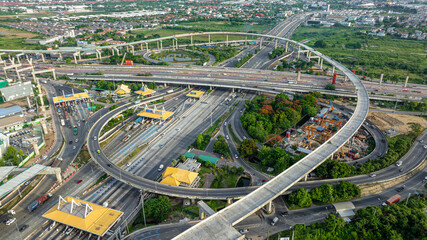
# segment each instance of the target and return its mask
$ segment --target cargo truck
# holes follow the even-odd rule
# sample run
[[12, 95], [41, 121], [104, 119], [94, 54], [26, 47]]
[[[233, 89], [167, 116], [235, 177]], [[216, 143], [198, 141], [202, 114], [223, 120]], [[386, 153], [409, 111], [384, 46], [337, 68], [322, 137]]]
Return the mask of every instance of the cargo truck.
[[388, 205], [390, 205], [394, 203], [397, 203], [401, 198], [402, 197], [398, 194], [397, 194], [393, 196], [388, 199], [387, 199], [385, 203]]
[[50, 193], [46, 194], [45, 194], [40, 197], [36, 200], [30, 204], [29, 204], [27, 208], [29, 212], [31, 212], [35, 210], [35, 209], [46, 201], [51, 197], [52, 197], [52, 194]]

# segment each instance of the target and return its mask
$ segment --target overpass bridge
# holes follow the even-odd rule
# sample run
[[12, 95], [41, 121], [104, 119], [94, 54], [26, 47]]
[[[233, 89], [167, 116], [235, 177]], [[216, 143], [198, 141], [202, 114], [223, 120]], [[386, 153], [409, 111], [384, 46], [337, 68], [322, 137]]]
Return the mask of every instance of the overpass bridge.
[[[126, 183], [138, 188], [147, 190], [151, 192], [167, 195], [186, 198], [213, 199], [242, 198], [256, 188], [251, 187], [232, 189], [196, 189], [171, 186], [158, 183], [132, 174], [123, 170], [110, 162], [102, 152], [98, 154], [96, 150], [100, 150], [99, 143], [93, 140], [93, 136], [99, 136], [101, 130], [111, 118], [128, 108], [133, 106], [135, 103], [128, 103], [108, 113], [98, 120], [89, 132], [88, 143], [89, 152], [94, 160], [100, 165], [103, 170], [112, 176]], [[369, 107], [369, 100], [367, 92], [363, 85], [356, 75], [342, 65], [338, 63], [326, 56], [302, 44], [288, 39], [266, 35], [258, 35], [263, 37], [276, 38], [280, 40], [290, 41], [309, 50], [342, 71], [350, 80], [356, 88], [358, 103], [353, 115], [344, 127], [332, 138], [325, 144], [293, 166], [291, 169], [284, 172], [280, 176], [292, 173], [292, 177], [297, 173], [296, 177], [289, 178], [285, 185], [280, 184], [280, 187], [273, 185], [277, 189], [283, 188], [280, 193], [276, 190], [274, 192], [276, 196], [280, 194], [314, 169], [330, 156], [338, 149], [359, 129], [366, 117]], [[237, 87], [256, 91], [261, 89], [235, 83], [232, 85], [222, 85], [222, 87]], [[281, 181], [289, 177], [277, 177], [276, 183]], [[276, 94], [278, 90], [265, 90]], [[178, 82], [176, 84], [183, 84]], [[270, 184], [264, 186], [270, 186]]]

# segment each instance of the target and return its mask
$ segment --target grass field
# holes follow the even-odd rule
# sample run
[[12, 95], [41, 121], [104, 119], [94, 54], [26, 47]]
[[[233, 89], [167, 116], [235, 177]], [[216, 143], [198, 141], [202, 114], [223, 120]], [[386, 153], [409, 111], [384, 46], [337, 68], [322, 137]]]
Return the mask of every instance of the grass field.
[[0, 48], [5, 49], [34, 49], [38, 47], [39, 45], [37, 44], [33, 44], [27, 43], [26, 44], [25, 39], [35, 38], [40, 37], [40, 35], [33, 33], [21, 30], [8, 28], [0, 26]]
[[[409, 81], [416, 83], [423, 83], [427, 64], [427, 43], [424, 41], [402, 39], [398, 39], [387, 36], [385, 37], [369, 36], [360, 32], [371, 28], [355, 27], [356, 28], [336, 27], [329, 28], [323, 27], [309, 27], [303, 26], [298, 28], [292, 38], [295, 40], [300, 41], [311, 39], [306, 45], [313, 46], [317, 40], [324, 40], [327, 45], [325, 48], [317, 48], [321, 52], [328, 55], [351, 68], [358, 70], [358, 74], [370, 77], [378, 78], [381, 73], [385, 73], [385, 80], [404, 82], [406, 75], [409, 75]], [[348, 44], [360, 44], [361, 48], [351, 48]]]

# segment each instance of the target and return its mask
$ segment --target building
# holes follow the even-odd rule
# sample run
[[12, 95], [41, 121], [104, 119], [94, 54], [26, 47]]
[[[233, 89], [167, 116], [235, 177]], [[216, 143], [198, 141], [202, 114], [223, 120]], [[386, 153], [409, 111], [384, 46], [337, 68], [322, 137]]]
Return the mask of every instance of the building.
[[333, 205], [339, 217], [344, 218], [346, 222], [348, 222], [350, 221], [350, 217], [353, 217], [355, 214], [354, 209], [355, 211], [355, 207], [353, 203], [349, 201], [347, 202], [343, 202], [333, 203]]
[[162, 174], [162, 179], [161, 183], [162, 183], [175, 186], [192, 187], [196, 186], [198, 183], [200, 179], [198, 175], [198, 173], [185, 170], [177, 168], [169, 167], [167, 167], [165, 171]]
[[41, 216], [45, 218], [65, 225], [74, 228], [96, 235], [98, 238], [102, 237], [113, 227], [115, 223], [119, 222], [123, 212], [108, 208], [92, 203], [68, 196], [63, 199], [60, 195], [59, 198], [58, 203]]
[[148, 97], [152, 96], [152, 93], [153, 95], [156, 91], [153, 90], [148, 88], [149, 87], [144, 86], [139, 90], [134, 92], [137, 94], [143, 96], [148, 96]]
[[194, 172], [198, 172], [200, 168], [201, 164], [202, 163], [197, 162], [197, 160], [191, 158], [187, 158], [185, 162], [181, 163], [178, 164], [177, 168], [182, 169], [188, 171]]
[[83, 92], [83, 93], [70, 94], [62, 96], [53, 97], [53, 101], [55, 105], [57, 105], [63, 103], [74, 101], [88, 101], [90, 98], [87, 92]]
[[31, 82], [22, 82], [24, 83], [19, 83], [11, 86], [0, 88], [0, 91], [4, 99], [4, 101], [9, 101], [22, 98], [24, 97], [31, 96], [34, 94]]
[[145, 104], [144, 110], [137, 114], [139, 116], [144, 118], [142, 119], [154, 120], [162, 122], [169, 120], [170, 120], [174, 112], [165, 111], [164, 106], [161, 111], [157, 109], [155, 105], [154, 108], [148, 108], [147, 104], [146, 106]]
[[129, 95], [131, 92], [130, 88], [126, 85], [123, 84], [119, 85], [117, 89], [113, 92], [113, 94], [120, 95]]
[[20, 106], [16, 105], [15, 105], [8, 107], [4, 108], [0, 108], [0, 118], [8, 117], [9, 116], [18, 115], [23, 116], [23, 110]]
[[0, 131], [3, 132], [8, 132], [10, 131], [22, 129], [22, 128], [24, 125], [24, 119], [22, 116], [16, 115], [11, 116], [5, 117], [0, 119]]

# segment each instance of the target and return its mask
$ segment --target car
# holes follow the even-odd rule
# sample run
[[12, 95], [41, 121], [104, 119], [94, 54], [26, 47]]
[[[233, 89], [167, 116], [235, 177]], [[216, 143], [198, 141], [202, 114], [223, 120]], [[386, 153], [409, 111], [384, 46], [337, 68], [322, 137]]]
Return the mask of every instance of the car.
[[73, 228], [68, 228], [65, 233], [67, 235], [69, 235], [73, 230]]
[[176, 131], [180, 131], [180, 128], [177, 128]]
[[11, 209], [7, 211], [9, 212], [7, 213], [14, 215], [17, 213], [12, 209]]
[[129, 162], [125, 165], [129, 167], [131, 164], [130, 162]]
[[162, 169], [165, 167], [163, 166], [165, 165], [161, 164], [158, 169], [159, 172], [163, 170]]
[[111, 167], [111, 164], [108, 163], [107, 166], [110, 167]]
[[19, 229], [20, 232], [24, 231], [28, 226], [29, 225], [22, 225]]
[[72, 144], [74, 142], [71, 140], [70, 139], [69, 144]]
[[93, 140], [96, 141], [97, 139], [96, 135], [95, 137], [94, 135]]
[[397, 167], [400, 167], [401, 166], [403, 162], [402, 161], [398, 161], [396, 164]]
[[229, 136], [227, 135], [226, 134], [226, 139], [229, 140]]
[[78, 141], [78, 139], [75, 139], [76, 144]]
[[99, 154], [102, 152], [98, 149], [97, 152]]
[[427, 149], [427, 145], [422, 146], [425, 148], [423, 149]]
[[399, 172], [403, 172], [404, 170], [402, 167], [399, 171]]
[[41, 158], [44, 160], [49, 156], [45, 155]]
[[263, 178], [262, 182], [266, 182], [268, 180], [264, 179]]
[[236, 160], [238, 157], [238, 155], [236, 153], [235, 156]]
[[247, 232], [250, 230], [248, 229], [243, 229], [239, 230], [240, 231], [238, 232], [242, 234]]
[[396, 189], [397, 192], [401, 192], [406, 188], [403, 186]]
[[81, 180], [79, 180], [78, 179], [77, 184], [79, 184], [83, 181]]
[[9, 225], [16, 221], [16, 218], [11, 218], [6, 221], [6, 225]]
[[287, 211], [286, 211], [284, 211], [279, 214], [283, 217], [289, 214], [288, 213]]
[[425, 141], [422, 139], [418, 142], [423, 143]]
[[32, 181], [27, 181], [25, 184], [25, 186], [29, 185], [31, 182]]
[[376, 174], [371, 174], [368, 176], [372, 177], [376, 177]]
[[75, 150], [76, 148], [76, 146], [73, 146], [72, 149]]

